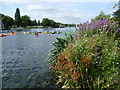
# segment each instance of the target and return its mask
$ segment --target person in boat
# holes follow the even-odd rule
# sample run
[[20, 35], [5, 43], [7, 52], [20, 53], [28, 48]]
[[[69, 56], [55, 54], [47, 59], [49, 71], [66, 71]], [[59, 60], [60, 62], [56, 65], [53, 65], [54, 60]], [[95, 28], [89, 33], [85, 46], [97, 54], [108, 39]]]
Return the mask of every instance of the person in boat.
[[36, 31], [35, 36], [38, 36], [38, 33]]

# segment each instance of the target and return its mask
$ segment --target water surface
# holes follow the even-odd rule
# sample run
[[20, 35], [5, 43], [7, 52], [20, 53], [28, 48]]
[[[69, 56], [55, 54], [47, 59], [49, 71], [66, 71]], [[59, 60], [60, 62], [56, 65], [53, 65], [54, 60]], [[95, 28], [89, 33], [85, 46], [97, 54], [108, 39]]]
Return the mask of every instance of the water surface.
[[9, 35], [5, 37], [0, 37], [1, 40], [2, 38], [2, 87], [5, 88], [37, 88], [42, 87], [51, 88], [55, 88], [55, 84], [52, 80], [52, 76], [49, 73], [49, 65], [46, 60], [47, 57], [50, 49], [52, 48], [52, 45], [51, 45], [56, 39], [56, 37], [60, 36], [64, 36], [65, 31], [66, 32], [70, 32], [74, 30], [74, 28], [52, 28], [46, 29], [42, 28], [44, 29], [29, 29], [26, 31], [42, 31], [40, 32], [48, 31], [52, 31], [57, 30], [62, 31], [62, 34], [39, 34], [39, 36], [37, 36], [30, 34], [22, 34], [27, 30], [23, 30], [17, 31], [17, 35]]

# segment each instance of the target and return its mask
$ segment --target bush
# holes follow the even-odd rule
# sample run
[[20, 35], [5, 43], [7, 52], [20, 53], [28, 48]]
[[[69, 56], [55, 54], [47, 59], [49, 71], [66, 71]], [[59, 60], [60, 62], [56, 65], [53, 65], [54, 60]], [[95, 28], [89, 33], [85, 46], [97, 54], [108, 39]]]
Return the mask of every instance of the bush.
[[[88, 23], [84, 23], [84, 24], [80, 26], [80, 30], [76, 31], [73, 36], [75, 38], [71, 40], [67, 39], [61, 43], [62, 41], [59, 40], [60, 42], [56, 42], [57, 44], [59, 43], [59, 45], [56, 45], [54, 42], [54, 46], [57, 48], [60, 46], [59, 49], [60, 49], [57, 53], [55, 59], [56, 60], [51, 59], [51, 62], [55, 62], [53, 63], [55, 64], [51, 63], [52, 68], [51, 69], [54, 74], [55, 75], [58, 87], [67, 88], [87, 88], [91, 89], [100, 88], [98, 89], [107, 88], [119, 88], [119, 77], [118, 79], [119, 71], [118, 67], [120, 60], [119, 56], [120, 54], [118, 50], [119, 50], [118, 43], [119, 45], [119, 40], [118, 36], [116, 36], [119, 32], [116, 31], [116, 24], [113, 22], [111, 22], [106, 19], [107, 20], [101, 20], [95, 23], [94, 22]], [[62, 44], [64, 47], [61, 47]]]

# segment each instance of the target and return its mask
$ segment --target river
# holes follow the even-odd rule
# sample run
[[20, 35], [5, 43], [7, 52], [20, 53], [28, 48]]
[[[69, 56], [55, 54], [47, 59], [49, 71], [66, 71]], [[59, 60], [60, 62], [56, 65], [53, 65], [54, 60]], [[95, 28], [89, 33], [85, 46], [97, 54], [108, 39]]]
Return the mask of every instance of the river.
[[[49, 72], [49, 65], [46, 59], [50, 50], [51, 50], [52, 46], [51, 44], [55, 41], [56, 41], [56, 37], [60, 36], [64, 36], [64, 33], [67, 32], [71, 32], [76, 29], [74, 28], [45, 28], [39, 28], [35, 29], [25, 29], [17, 31], [15, 29], [15, 32], [17, 32], [17, 35], [9, 35], [5, 37], [0, 37], [1, 40], [2, 38], [2, 88], [42, 88], [40, 87], [47, 88], [55, 88], [55, 84], [52, 79], [52, 77]], [[62, 32], [62, 34], [46, 34], [42, 33], [37, 36], [30, 34], [24, 34], [25, 31], [42, 31], [40, 32], [49, 31], [56, 31], [58, 30]]]

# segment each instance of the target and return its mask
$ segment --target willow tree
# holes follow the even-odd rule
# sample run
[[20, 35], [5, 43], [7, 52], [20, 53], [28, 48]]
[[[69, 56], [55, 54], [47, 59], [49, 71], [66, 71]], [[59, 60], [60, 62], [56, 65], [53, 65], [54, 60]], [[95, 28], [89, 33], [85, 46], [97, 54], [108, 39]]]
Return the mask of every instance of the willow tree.
[[17, 8], [15, 14], [15, 23], [17, 27], [19, 27], [21, 23], [20, 11], [19, 8]]

